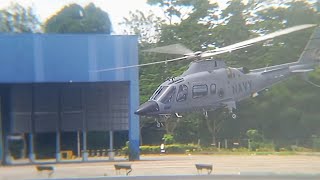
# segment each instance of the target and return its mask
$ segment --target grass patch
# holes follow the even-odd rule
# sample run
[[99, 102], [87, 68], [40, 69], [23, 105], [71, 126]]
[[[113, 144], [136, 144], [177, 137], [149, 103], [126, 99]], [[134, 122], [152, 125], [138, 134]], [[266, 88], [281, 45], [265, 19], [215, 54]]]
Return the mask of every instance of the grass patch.
[[298, 155], [298, 153], [293, 151], [275, 152], [267, 152], [269, 151], [263, 152], [250, 151], [244, 152], [240, 152], [228, 151], [222, 150], [218, 152], [205, 151], [193, 152], [190, 154], [207, 155]]

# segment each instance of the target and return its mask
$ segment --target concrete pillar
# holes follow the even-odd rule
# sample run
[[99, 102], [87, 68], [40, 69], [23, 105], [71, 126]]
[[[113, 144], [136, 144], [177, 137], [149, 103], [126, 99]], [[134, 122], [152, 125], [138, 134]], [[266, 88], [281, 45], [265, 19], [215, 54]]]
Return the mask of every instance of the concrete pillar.
[[32, 89], [31, 94], [31, 130], [29, 134], [29, 161], [32, 163], [34, 163], [36, 158], [35, 156], [34, 147], [34, 142], [35, 126], [35, 88], [34, 84], [32, 84], [31, 89]]
[[77, 131], [77, 157], [80, 157], [81, 156], [81, 152], [80, 141], [80, 131]]
[[34, 138], [33, 133], [29, 133], [29, 155], [28, 155], [30, 162], [34, 163], [35, 161], [34, 145]]
[[108, 152], [109, 160], [114, 160], [115, 153], [113, 147], [113, 131], [109, 131], [109, 151]]
[[82, 143], [82, 161], [86, 162], [88, 159], [89, 154], [87, 148], [87, 133], [86, 131], [87, 127], [86, 120], [87, 122], [86, 115], [86, 109], [85, 96], [85, 92], [84, 87], [81, 87], [81, 96], [82, 112]]
[[24, 133], [22, 134], [23, 148], [21, 152], [21, 158], [25, 159], [26, 157], [27, 149], [26, 138], [26, 134]]
[[3, 152], [3, 141], [2, 130], [1, 123], [2, 123], [0, 118], [0, 165], [4, 163], [3, 160], [4, 155]]
[[109, 147], [111, 148], [109, 148], [112, 152], [114, 148], [113, 147], [113, 131], [109, 131]]
[[[139, 105], [139, 84], [138, 80], [136, 81], [131, 81], [129, 87], [130, 91], [129, 110], [129, 160], [131, 161], [140, 159], [140, 147], [139, 149], [140, 143], [140, 133], [139, 120], [139, 116], [135, 115], [134, 112], [137, 108]], [[134, 70], [132, 73], [132, 76], [137, 76], [137, 80], [138, 78], [138, 72]]]
[[4, 150], [3, 137], [2, 133], [3, 133], [2, 123], [2, 119], [1, 106], [1, 95], [0, 98], [0, 165], [3, 164], [4, 164], [4, 159], [3, 161], [4, 154]]
[[61, 152], [60, 143], [61, 145], [60, 140], [60, 136], [61, 136], [59, 131], [57, 131], [56, 134], [56, 162], [60, 162], [61, 160], [61, 155], [60, 150]]
[[83, 146], [82, 157], [82, 161], [86, 161], [84, 162], [88, 161], [88, 157], [87, 144], [87, 132], [85, 131], [82, 132], [83, 138]]
[[5, 138], [4, 145], [4, 158], [5, 164], [6, 164], [10, 165], [12, 162], [11, 155], [9, 149], [9, 140], [8, 136], [5, 135], [4, 140]]

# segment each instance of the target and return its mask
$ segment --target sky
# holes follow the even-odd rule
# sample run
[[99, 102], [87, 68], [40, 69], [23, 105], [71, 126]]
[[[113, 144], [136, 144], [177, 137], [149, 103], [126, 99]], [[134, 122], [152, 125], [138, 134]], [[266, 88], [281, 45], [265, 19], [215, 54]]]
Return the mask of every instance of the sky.
[[[10, 3], [16, 2], [25, 7], [29, 6], [33, 7], [36, 14], [39, 18], [41, 22], [45, 22], [49, 17], [53, 15], [58, 11], [64, 6], [72, 3], [76, 3], [84, 6], [92, 2], [98, 7], [107, 12], [112, 22], [115, 33], [120, 32], [120, 26], [118, 25], [123, 19], [123, 17], [127, 17], [130, 11], [133, 11], [137, 9], [144, 11], [152, 10], [155, 11], [160, 11], [156, 7], [152, 7], [146, 4], [146, 0], [0, 0], [0, 10], [10, 5]], [[224, 5], [229, 0], [218, 0], [219, 5]]]

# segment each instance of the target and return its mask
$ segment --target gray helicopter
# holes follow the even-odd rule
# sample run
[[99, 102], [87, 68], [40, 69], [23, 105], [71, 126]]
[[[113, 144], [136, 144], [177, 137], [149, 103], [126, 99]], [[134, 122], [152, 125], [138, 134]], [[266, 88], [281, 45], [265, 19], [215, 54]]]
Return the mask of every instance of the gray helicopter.
[[237, 68], [227, 67], [224, 61], [220, 60], [206, 59], [209, 57], [247, 47], [255, 43], [278, 36], [307, 28], [313, 27], [316, 25], [300, 25], [263, 36], [232, 45], [209, 52], [199, 53], [190, 53], [188, 49], [180, 45], [174, 45], [163, 47], [155, 48], [147, 51], [152, 52], [174, 51], [187, 52], [186, 57], [179, 58], [165, 61], [165, 62], [192, 58], [197, 59], [190, 64], [188, 69], [181, 75], [177, 77], [169, 79], [161, 84], [148, 101], [142, 104], [134, 114], [147, 116], [158, 115], [163, 115], [167, 116], [173, 114], [180, 118], [179, 112], [198, 111], [206, 112], [221, 108], [227, 108], [234, 119], [237, 115], [232, 112], [236, 107], [237, 102], [250, 97], [254, 97], [258, 96], [260, 92], [294, 74], [305, 73], [312, 71], [315, 66], [320, 64], [320, 27], [316, 28], [302, 54], [297, 62], [282, 64], [259, 69], [249, 70], [245, 68]]
[[130, 68], [138, 67], [170, 62], [187, 59], [194, 60], [186, 71], [180, 76], [168, 79], [160, 85], [147, 102], [143, 103], [134, 113], [138, 115], [149, 116], [156, 116], [161, 115], [167, 117], [173, 114], [180, 118], [179, 112], [202, 111], [207, 115], [207, 111], [212, 111], [221, 108], [226, 108], [231, 114], [234, 119], [237, 115], [232, 112], [236, 107], [237, 102], [250, 97], [256, 97], [261, 92], [273, 85], [293, 75], [313, 71], [315, 66], [320, 64], [320, 27], [315, 28], [315, 30], [303, 52], [297, 62], [282, 64], [258, 69], [250, 70], [246, 68], [237, 68], [227, 67], [224, 61], [211, 59], [218, 54], [227, 53], [253, 45], [253, 44], [287, 34], [316, 26], [313, 24], [305, 24], [281, 30], [224, 47], [204, 52], [193, 52], [187, 48], [178, 44], [155, 48], [145, 51], [150, 52], [173, 54], [181, 54], [184, 56], [177, 58], [168, 60], [149, 63], [101, 70], [98, 71], [106, 71]]

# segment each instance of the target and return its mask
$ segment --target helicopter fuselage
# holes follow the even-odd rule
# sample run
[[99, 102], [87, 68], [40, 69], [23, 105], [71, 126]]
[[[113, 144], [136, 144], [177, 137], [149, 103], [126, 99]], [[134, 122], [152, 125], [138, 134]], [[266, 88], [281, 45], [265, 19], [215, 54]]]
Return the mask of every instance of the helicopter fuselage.
[[203, 59], [192, 62], [189, 67], [181, 76], [170, 79], [161, 84], [148, 101], [142, 104], [135, 113], [139, 115], [161, 115], [172, 114], [189, 111], [200, 110], [208, 111], [209, 110], [214, 110], [221, 107], [227, 108], [231, 113], [236, 107], [236, 103], [244, 99], [257, 96], [262, 91], [275, 84], [284, 80], [292, 75], [310, 72], [320, 63], [320, 28], [316, 28], [298, 61], [290, 63], [283, 64], [262, 68], [251, 70], [244, 68], [232, 68], [225, 65], [224, 61], [218, 60], [207, 60]]
[[[236, 103], [244, 99], [257, 96], [262, 91], [276, 83], [281, 81], [294, 74], [310, 68], [310, 66], [297, 62], [284, 64], [275, 66], [248, 71], [243, 68], [237, 68], [225, 67], [223, 61], [207, 60], [192, 62], [187, 71], [178, 77], [172, 78], [162, 83], [147, 102], [141, 105], [135, 113], [139, 115], [164, 115], [190, 111], [202, 110], [206, 111], [210, 110], [214, 110], [221, 107], [227, 107], [231, 113], [233, 109], [236, 109]], [[194, 70], [198, 68], [198, 72]], [[213, 63], [213, 66], [208, 65]]]

